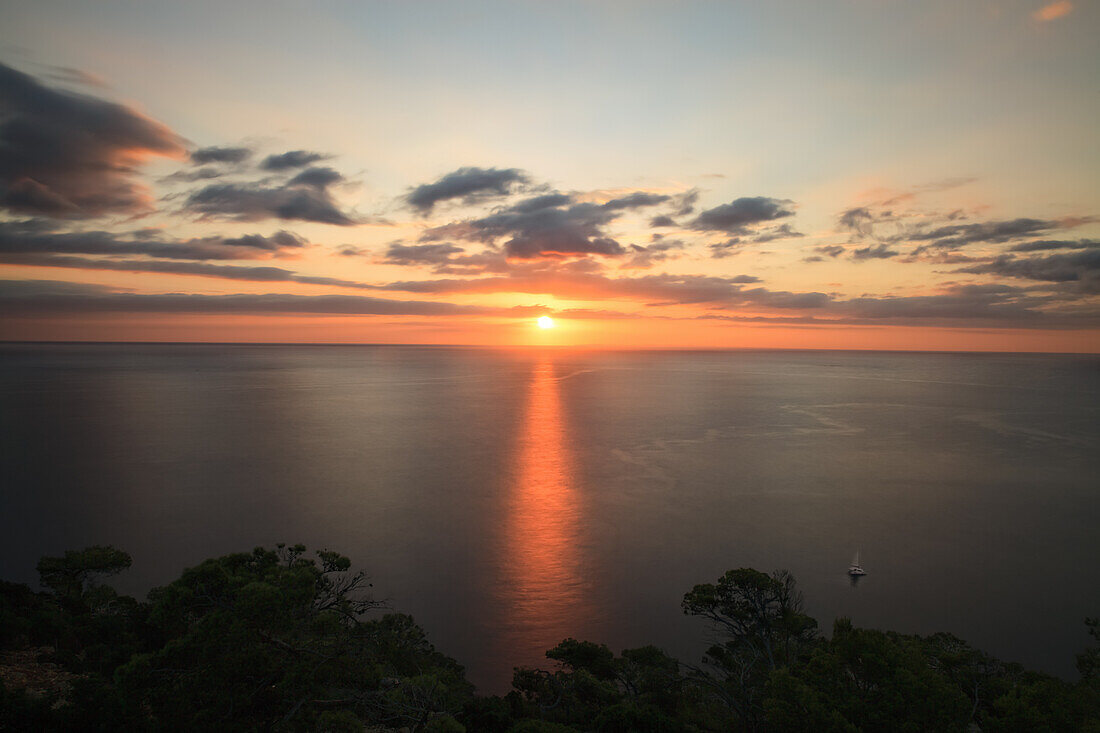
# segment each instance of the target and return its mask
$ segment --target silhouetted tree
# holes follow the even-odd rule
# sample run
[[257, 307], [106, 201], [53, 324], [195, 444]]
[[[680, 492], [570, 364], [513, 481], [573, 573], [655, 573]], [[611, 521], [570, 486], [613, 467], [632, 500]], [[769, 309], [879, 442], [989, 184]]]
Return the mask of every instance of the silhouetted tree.
[[685, 595], [681, 605], [685, 614], [703, 617], [711, 621], [719, 637], [718, 642], [709, 648], [704, 658], [707, 669], [694, 668], [695, 680], [709, 690], [740, 719], [750, 731], [760, 727], [763, 713], [761, 697], [768, 675], [779, 667], [794, 664], [816, 641], [816, 621], [803, 613], [801, 595], [790, 572], [778, 571], [769, 575], [750, 568], [729, 570], [715, 584], [699, 584]]

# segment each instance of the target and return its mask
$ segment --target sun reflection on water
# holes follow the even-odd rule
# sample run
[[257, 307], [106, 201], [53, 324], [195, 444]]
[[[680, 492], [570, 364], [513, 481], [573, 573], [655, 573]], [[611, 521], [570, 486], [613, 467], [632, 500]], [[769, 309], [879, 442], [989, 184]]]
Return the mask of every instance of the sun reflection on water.
[[509, 492], [502, 560], [506, 580], [502, 595], [507, 656], [516, 665], [546, 665], [544, 652], [568, 636], [577, 634], [585, 613], [587, 596], [579, 543], [580, 510], [573, 456], [569, 446], [568, 431], [562, 407], [559, 381], [552, 362], [544, 361], [535, 366], [529, 385], [525, 414], [517, 436], [514, 482]]

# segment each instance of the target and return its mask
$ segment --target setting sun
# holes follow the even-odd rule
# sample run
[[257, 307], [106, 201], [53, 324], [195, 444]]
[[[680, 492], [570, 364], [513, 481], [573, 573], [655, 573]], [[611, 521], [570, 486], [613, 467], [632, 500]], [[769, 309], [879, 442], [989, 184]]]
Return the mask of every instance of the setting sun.
[[539, 328], [544, 329], [550, 329], [555, 327], [555, 324], [552, 318], [548, 316], [542, 316], [537, 319], [537, 324]]

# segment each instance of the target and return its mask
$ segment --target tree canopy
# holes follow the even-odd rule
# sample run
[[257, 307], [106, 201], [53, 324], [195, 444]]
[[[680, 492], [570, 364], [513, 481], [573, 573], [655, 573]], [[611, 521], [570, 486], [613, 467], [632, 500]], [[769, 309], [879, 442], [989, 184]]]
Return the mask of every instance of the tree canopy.
[[840, 618], [826, 637], [806, 612], [791, 573], [734, 568], [713, 583], [697, 584], [683, 596], [682, 611], [706, 621], [717, 638], [698, 664], [681, 662], [652, 645], [615, 652], [602, 643], [568, 638], [547, 652], [547, 668], [517, 668], [508, 696], [476, 696], [459, 663], [438, 652], [411, 617], [390, 611], [372, 597], [368, 577], [337, 552], [281, 545], [207, 559], [140, 601], [120, 595], [102, 581], [130, 567], [130, 555], [105, 545], [45, 558], [38, 564], [43, 592], [0, 580], [0, 679], [36, 680], [35, 684], [0, 685], [0, 730], [137, 731], [480, 731], [506, 733], [733, 731], [970, 731], [1100, 731], [1100, 620], [1086, 621], [1095, 644], [1076, 658], [1081, 679], [1074, 684], [999, 661], [946, 632], [924, 637], [856, 627]]

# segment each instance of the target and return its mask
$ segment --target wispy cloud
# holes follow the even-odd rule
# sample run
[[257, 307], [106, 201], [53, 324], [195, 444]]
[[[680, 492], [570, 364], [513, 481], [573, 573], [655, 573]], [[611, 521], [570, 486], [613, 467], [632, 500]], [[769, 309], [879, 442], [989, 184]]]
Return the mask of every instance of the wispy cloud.
[[52, 281], [28, 281], [0, 280], [0, 315], [25, 315], [115, 313], [256, 314], [265, 315], [327, 314], [332, 315], [505, 316], [522, 317], [547, 312], [545, 307], [495, 307], [455, 304], [446, 302], [399, 300], [353, 295], [237, 294], [208, 295], [204, 294], [118, 292], [107, 287]]

